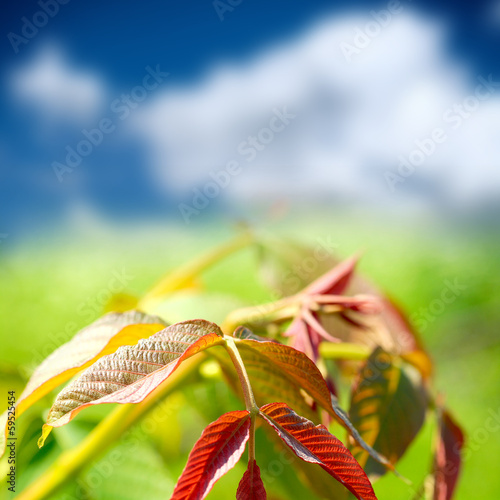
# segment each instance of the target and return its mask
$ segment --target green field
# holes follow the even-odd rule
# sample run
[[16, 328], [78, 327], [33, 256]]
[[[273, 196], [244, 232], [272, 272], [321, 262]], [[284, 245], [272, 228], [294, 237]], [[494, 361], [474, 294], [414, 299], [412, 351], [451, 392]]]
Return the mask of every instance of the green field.
[[[358, 214], [329, 217], [325, 214], [312, 218], [303, 214], [265, 227], [266, 232], [314, 244], [319, 236], [331, 242], [343, 258], [360, 249], [364, 252], [358, 269], [399, 303], [422, 328], [421, 335], [436, 364], [435, 385], [466, 432], [467, 441], [464, 467], [456, 498], [460, 500], [500, 498], [500, 479], [495, 458], [500, 448], [500, 309], [496, 300], [500, 271], [499, 240], [491, 230], [426, 221], [412, 224]], [[231, 237], [235, 232], [228, 224], [215, 223], [196, 226], [120, 227], [98, 227], [56, 231], [4, 250], [0, 257], [0, 290], [2, 346], [0, 361], [2, 399], [1, 409], [5, 409], [7, 390], [21, 391], [27, 375], [48, 353], [101, 314], [111, 294], [118, 292], [139, 296], [167, 271]], [[92, 464], [58, 498], [116, 499], [167, 498], [184, 464], [188, 451], [205, 426], [222, 412], [242, 406], [221, 380], [213, 366], [206, 365], [206, 379], [196, 381], [186, 391], [171, 398], [168, 424], [145, 426], [131, 430], [116, 446], [123, 461], [103, 475], [106, 458]], [[219, 321], [228, 309], [267, 300], [270, 296], [255, 270], [256, 252], [246, 248], [204, 274], [204, 284], [209, 293], [185, 292], [162, 306], [161, 312], [172, 321], [197, 317]], [[47, 397], [18, 421], [18, 433], [24, 436], [18, 443], [18, 490], [22, 489], [62, 451], [78, 443], [108, 409], [84, 412], [71, 424], [55, 431], [45, 447], [38, 453], [35, 443], [52, 397]], [[428, 425], [398, 466], [401, 473], [419, 484], [429, 466], [428, 448], [432, 439], [432, 425]], [[380, 500], [411, 500], [411, 487], [389, 474], [374, 486]], [[278, 493], [287, 499], [301, 487], [296, 478], [274, 462], [267, 475]], [[240, 464], [216, 485], [209, 498], [218, 499], [232, 498], [245, 467]], [[0, 498], [12, 498], [2, 480]], [[269, 449], [261, 461], [271, 460], [275, 452]], [[445, 289], [451, 289], [446, 304], [441, 298]], [[75, 496], [77, 487], [85, 491], [85, 496]], [[499, 430], [490, 423], [492, 415]]]

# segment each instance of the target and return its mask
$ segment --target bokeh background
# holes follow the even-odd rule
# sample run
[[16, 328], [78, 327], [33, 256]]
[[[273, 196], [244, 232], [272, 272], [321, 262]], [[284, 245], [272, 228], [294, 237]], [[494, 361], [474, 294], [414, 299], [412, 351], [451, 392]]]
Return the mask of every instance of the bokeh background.
[[[463, 1], [322, 1], [206, 0], [130, 2], [82, 0], [37, 2], [24, 0], [3, 5], [0, 17], [0, 297], [2, 391], [12, 387], [19, 391], [37, 363], [79, 329], [101, 315], [111, 293], [109, 282], [119, 276], [120, 292], [140, 295], [165, 272], [234, 234], [234, 226], [242, 220], [263, 231], [314, 244], [323, 237], [340, 257], [362, 249], [361, 271], [400, 303], [418, 328], [436, 363], [436, 385], [468, 434], [467, 457], [456, 498], [499, 498], [500, 482], [494, 457], [500, 446], [500, 432], [485, 428], [488, 417], [500, 422], [498, 305], [500, 185], [500, 4], [497, 0]], [[167, 497], [196, 435], [235, 399], [214, 376], [207, 396], [203, 385], [179, 397], [170, 433], [146, 430], [131, 454], [123, 440], [125, 463], [92, 489], [87, 481], [86, 498], [136, 498], [139, 491], [154, 498]], [[80, 440], [102, 415], [79, 418], [37, 455], [34, 447], [48, 399], [19, 424], [28, 435], [19, 451], [19, 487], [30, 483], [54, 457]], [[248, 250], [216, 269], [207, 278], [215, 297], [196, 303], [208, 316], [226, 303], [230, 291], [236, 303], [250, 304], [269, 298], [253, 271], [254, 254]], [[427, 468], [430, 428], [402, 460], [401, 471], [418, 483]], [[391, 476], [376, 486], [381, 498], [408, 499], [408, 486]], [[241, 469], [213, 492], [213, 498], [232, 498]], [[451, 304], [437, 304], [451, 282], [457, 291]], [[186, 306], [181, 297], [168, 311], [182, 317]], [[132, 473], [147, 467], [155, 481]], [[98, 464], [84, 473], [90, 478]]]

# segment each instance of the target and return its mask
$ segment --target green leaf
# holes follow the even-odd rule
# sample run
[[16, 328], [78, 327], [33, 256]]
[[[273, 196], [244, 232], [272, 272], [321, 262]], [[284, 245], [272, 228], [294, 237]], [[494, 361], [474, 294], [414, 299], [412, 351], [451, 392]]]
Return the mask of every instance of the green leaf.
[[[428, 397], [419, 372], [413, 367], [386, 352], [381, 348], [376, 348], [361, 370], [358, 384], [352, 394], [349, 414], [351, 422], [360, 433], [365, 442], [386, 457], [394, 464], [400, 459], [423, 425], [428, 404]], [[369, 475], [376, 477], [385, 474], [385, 469], [364, 450], [357, 445], [351, 447], [353, 454]]]

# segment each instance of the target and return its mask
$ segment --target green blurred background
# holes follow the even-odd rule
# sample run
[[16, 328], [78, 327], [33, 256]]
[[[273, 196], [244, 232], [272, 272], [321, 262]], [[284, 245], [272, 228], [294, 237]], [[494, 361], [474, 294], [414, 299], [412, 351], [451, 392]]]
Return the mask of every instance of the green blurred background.
[[[333, 245], [341, 258], [360, 250], [364, 251], [358, 270], [388, 293], [422, 328], [420, 333], [436, 364], [434, 385], [467, 433], [465, 460], [456, 499], [498, 499], [500, 483], [495, 457], [500, 447], [500, 433], [488, 430], [487, 419], [493, 414], [500, 425], [500, 337], [498, 330], [500, 311], [495, 300], [500, 268], [498, 237], [491, 228], [463, 225], [454, 227], [435, 219], [411, 223], [359, 213], [335, 214], [330, 211], [293, 213], [279, 221], [265, 224], [261, 231], [314, 245], [321, 238]], [[47, 354], [101, 314], [113, 291], [140, 296], [166, 272], [234, 236], [236, 230], [223, 219], [197, 226], [108, 226], [104, 223], [53, 232], [3, 251], [0, 256], [2, 349], [0, 357], [2, 412], [6, 405], [7, 390], [16, 390], [19, 395], [29, 373]], [[186, 461], [190, 449], [206, 424], [228, 410], [242, 408], [212, 363], [207, 363], [184, 391], [177, 393], [125, 436], [54, 498], [124, 500], [168, 498]], [[261, 282], [256, 270], [257, 254], [251, 247], [231, 256], [203, 275], [204, 292], [186, 291], [167, 301], [160, 310], [168, 321], [199, 317], [220, 321], [227, 310], [268, 300], [271, 292]], [[40, 452], [35, 444], [52, 398], [52, 393], [18, 420], [18, 492], [33, 480], [63, 451], [77, 444], [111, 408], [92, 409], [81, 413], [71, 424], [55, 431]], [[259, 430], [257, 455], [271, 498], [312, 498], [287, 464], [290, 455], [274, 444]], [[433, 426], [430, 420], [401, 461], [397, 469], [418, 486], [430, 467]], [[374, 485], [380, 500], [411, 500], [413, 489], [390, 473]], [[216, 485], [209, 499], [232, 499], [245, 466], [243, 461]], [[449, 282], [464, 286], [453, 301], [440, 309], [435, 302]], [[0, 498], [11, 498], [2, 479]], [[426, 314], [433, 314], [424, 324], [418, 322]], [[120, 457], [117, 465], [112, 467], [113, 457]]]

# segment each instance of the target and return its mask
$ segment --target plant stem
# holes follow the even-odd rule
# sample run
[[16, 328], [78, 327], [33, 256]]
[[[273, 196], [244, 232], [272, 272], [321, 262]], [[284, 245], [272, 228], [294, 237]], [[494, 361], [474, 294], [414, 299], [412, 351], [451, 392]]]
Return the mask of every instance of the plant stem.
[[253, 235], [246, 229], [242, 234], [226, 243], [219, 246], [213, 249], [196, 259], [170, 272], [162, 279], [148, 292], [143, 297], [137, 306], [141, 309], [146, 309], [159, 300], [165, 295], [177, 290], [182, 289], [199, 276], [200, 273], [229, 255], [251, 244], [254, 240]]
[[255, 458], [255, 422], [259, 409], [256, 403], [247, 372], [240, 354], [233, 338], [229, 336], [225, 336], [226, 341], [225, 346], [237, 371], [241, 386], [243, 391], [246, 409], [250, 412], [250, 431], [248, 449], [248, 463], [251, 464]]
[[248, 458], [248, 462], [250, 465], [254, 459], [255, 461], [255, 434], [256, 418], [256, 414], [252, 413], [250, 417], [251, 418], [250, 433], [249, 439]]
[[301, 300], [299, 296], [290, 296], [275, 302], [237, 309], [228, 315], [222, 324], [221, 328], [227, 335], [231, 335], [238, 326], [266, 320], [271, 321], [282, 321], [293, 318], [299, 312]]
[[24, 490], [16, 499], [21, 500], [43, 500], [51, 497], [58, 488], [65, 484], [70, 478], [75, 476], [99, 456], [103, 454], [109, 446], [115, 443], [116, 439], [140, 419], [160, 400], [171, 394], [184, 382], [205, 359], [204, 354], [200, 353], [198, 355], [185, 361], [162, 385], [142, 402], [137, 404], [120, 405], [105, 419], [76, 447], [61, 454], [47, 471]]
[[236, 346], [236, 344], [233, 338], [229, 336], [225, 336], [225, 347], [229, 354], [237, 372], [243, 392], [246, 408], [251, 414], [258, 413], [259, 409], [256, 403], [251, 386], [250, 381], [240, 354]]
[[325, 359], [337, 359], [360, 360], [368, 359], [371, 351], [369, 347], [363, 345], [343, 342], [339, 343], [326, 342], [322, 342], [319, 347], [320, 356]]

